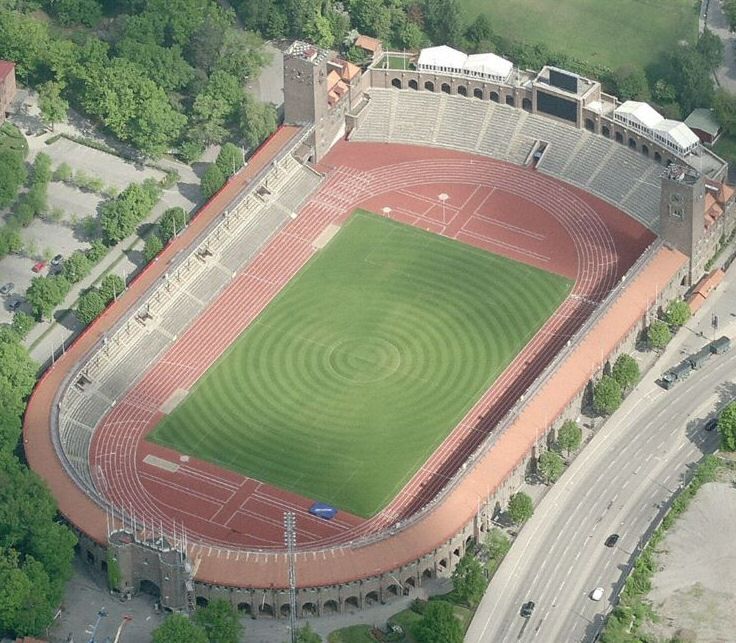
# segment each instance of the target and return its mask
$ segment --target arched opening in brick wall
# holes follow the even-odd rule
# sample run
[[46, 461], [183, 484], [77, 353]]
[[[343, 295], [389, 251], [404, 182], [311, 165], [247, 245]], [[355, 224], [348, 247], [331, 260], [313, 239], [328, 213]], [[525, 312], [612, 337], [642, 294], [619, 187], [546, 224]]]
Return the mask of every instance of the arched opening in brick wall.
[[483, 90], [480, 88], [475, 88], [473, 93], [474, 97], [482, 100], [483, 98]]
[[351, 597], [346, 598], [344, 603], [346, 608], [357, 609], [359, 609], [359, 601], [358, 597], [354, 596], [349, 596]]
[[263, 603], [259, 606], [258, 610], [261, 617], [274, 617], [274, 612], [273, 607], [268, 603]]
[[418, 84], [416, 80], [415, 79], [411, 79], [408, 83], [409, 88], [413, 90], [418, 90]]
[[432, 81], [426, 81], [424, 84], [424, 89], [430, 91], [434, 92], [435, 89], [434, 84]]
[[240, 602], [237, 606], [237, 611], [241, 614], [245, 615], [249, 615], [253, 612], [252, 611], [251, 605], [247, 602]]
[[494, 102], [499, 103], [500, 98], [498, 93], [494, 91], [491, 91], [489, 97], [490, 100]]
[[451, 88], [449, 84], [445, 83], [444, 82], [441, 86], [441, 90], [442, 92], [447, 94], [451, 94]]
[[401, 79], [397, 78], [393, 78], [395, 79], [392, 79], [391, 84], [394, 88], [401, 89], [402, 89], [402, 83]]
[[317, 616], [317, 607], [315, 603], [311, 602], [305, 602], [302, 606], [302, 617], [313, 616]]
[[457, 90], [457, 93], [462, 96], [467, 96], [467, 88], [464, 86], [459, 86]]

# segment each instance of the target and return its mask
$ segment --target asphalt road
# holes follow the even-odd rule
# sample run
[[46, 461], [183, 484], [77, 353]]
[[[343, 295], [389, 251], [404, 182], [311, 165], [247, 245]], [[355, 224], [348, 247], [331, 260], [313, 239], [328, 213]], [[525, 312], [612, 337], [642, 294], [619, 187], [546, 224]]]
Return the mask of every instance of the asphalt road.
[[[593, 640], [621, 585], [623, 571], [627, 569], [637, 544], [681, 483], [683, 474], [707, 451], [712, 451], [718, 446], [718, 434], [705, 432], [703, 425], [726, 402], [736, 397], [736, 347], [725, 355], [713, 357], [707, 366], [667, 392], [654, 382], [664, 370], [707, 342], [697, 334], [701, 329], [711, 338], [711, 312], [719, 314], [720, 334], [736, 335], [736, 271], [732, 270], [720, 291], [674, 339], [667, 351], [542, 500], [492, 580], [466, 636], [466, 642], [540, 641], [544, 643]], [[537, 604], [530, 619], [519, 616], [522, 603], [531, 600]], [[621, 535], [615, 548], [606, 548], [603, 543], [612, 532]], [[604, 588], [603, 600], [595, 602], [589, 596], [596, 587]]]

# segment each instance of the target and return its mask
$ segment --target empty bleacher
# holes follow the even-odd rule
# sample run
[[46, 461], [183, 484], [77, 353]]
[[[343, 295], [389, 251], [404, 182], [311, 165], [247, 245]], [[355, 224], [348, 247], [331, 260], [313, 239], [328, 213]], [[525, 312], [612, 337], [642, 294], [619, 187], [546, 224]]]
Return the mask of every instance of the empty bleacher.
[[584, 189], [616, 205], [651, 229], [656, 230], [659, 201], [658, 173], [661, 168], [651, 159], [612, 140], [539, 115], [530, 114], [518, 109], [472, 98], [420, 91], [373, 88], [362, 124], [351, 136], [353, 141], [373, 141], [431, 145], [476, 153], [517, 164], [524, 164], [535, 142], [544, 140], [547, 146], [538, 170]]
[[[88, 374], [88, 380], [82, 388], [76, 384], [78, 378], [73, 378], [64, 393], [59, 406], [58, 439], [67, 461], [82, 482], [90, 488], [95, 487], [88, 460], [89, 444], [95, 429], [113, 404], [124, 395], [157, 359], [206, 307], [209, 302], [230, 282], [236, 272], [251, 260], [269, 238], [292, 218], [322, 180], [318, 173], [288, 156], [273, 165], [270, 172], [255, 188], [264, 187], [259, 195], [249, 194], [233, 207], [221, 223], [221, 229], [211, 231], [207, 242], [200, 245], [200, 256], [191, 256], [176, 266], [141, 310], [148, 309], [148, 315], [141, 321], [131, 319], [108, 338], [106, 344], [79, 369]], [[147, 403], [142, 399], [136, 403]]]

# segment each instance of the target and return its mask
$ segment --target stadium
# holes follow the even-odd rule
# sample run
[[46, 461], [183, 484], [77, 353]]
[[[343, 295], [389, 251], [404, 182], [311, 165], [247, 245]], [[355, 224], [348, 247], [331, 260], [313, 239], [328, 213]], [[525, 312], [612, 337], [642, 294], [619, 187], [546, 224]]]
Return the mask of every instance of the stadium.
[[[449, 576], [470, 542], [480, 541], [565, 418], [578, 418], [585, 389], [619, 353], [631, 348], [661, 304], [694, 288], [721, 238], [734, 228], [733, 191], [723, 183], [728, 168], [682, 123], [665, 119], [645, 103], [622, 102], [602, 92], [600, 83], [557, 68], [528, 72], [493, 54], [470, 56], [447, 47], [427, 48], [417, 55], [382, 52], [379, 42], [364, 39], [375, 60], [364, 71], [315, 46], [295, 42], [284, 55], [284, 124], [116, 301], [44, 374], [30, 401], [23, 431], [28, 462], [52, 489], [64, 516], [80, 535], [80, 554], [124, 594], [153, 591], [166, 609], [185, 610], [219, 597], [255, 617], [317, 616], [384, 603], [413, 592], [428, 578]], [[284, 513], [296, 516], [296, 543], [284, 544]], [[317, 504], [338, 510], [329, 521], [313, 510]], [[290, 561], [297, 595], [290, 603]]]

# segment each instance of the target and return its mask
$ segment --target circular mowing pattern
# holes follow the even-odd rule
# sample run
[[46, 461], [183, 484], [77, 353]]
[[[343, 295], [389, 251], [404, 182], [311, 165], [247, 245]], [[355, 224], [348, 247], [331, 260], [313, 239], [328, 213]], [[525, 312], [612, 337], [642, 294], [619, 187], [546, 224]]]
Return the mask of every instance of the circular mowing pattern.
[[368, 337], [366, 338], [351, 338], [343, 340], [329, 350], [327, 358], [328, 363], [335, 375], [352, 383], [367, 383], [385, 379], [394, 373], [399, 367], [401, 363], [401, 353], [395, 344], [385, 339], [378, 337]]

